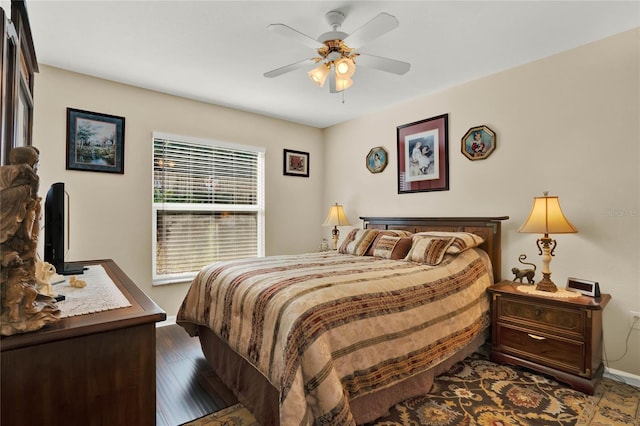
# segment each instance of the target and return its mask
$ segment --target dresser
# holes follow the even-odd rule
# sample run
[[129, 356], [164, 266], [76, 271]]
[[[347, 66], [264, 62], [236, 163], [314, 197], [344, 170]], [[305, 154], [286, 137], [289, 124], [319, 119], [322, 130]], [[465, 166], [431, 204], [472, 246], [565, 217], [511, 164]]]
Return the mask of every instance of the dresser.
[[558, 298], [521, 292], [516, 288], [521, 284], [508, 281], [503, 281], [487, 289], [491, 297], [492, 323], [492, 346], [489, 358], [495, 362], [523, 366], [539, 372], [550, 375], [580, 391], [592, 395], [595, 385], [603, 373], [602, 352], [602, 313], [612, 296], [603, 293], [598, 299], [582, 295], [574, 298]]
[[76, 263], [84, 266], [101, 265], [131, 306], [65, 318], [51, 325], [34, 332], [4, 337], [0, 340], [1, 359], [1, 397], [0, 422], [3, 426], [24, 425], [155, 425], [156, 399], [156, 362], [155, 323], [166, 319], [166, 314], [136, 286], [111, 259]]

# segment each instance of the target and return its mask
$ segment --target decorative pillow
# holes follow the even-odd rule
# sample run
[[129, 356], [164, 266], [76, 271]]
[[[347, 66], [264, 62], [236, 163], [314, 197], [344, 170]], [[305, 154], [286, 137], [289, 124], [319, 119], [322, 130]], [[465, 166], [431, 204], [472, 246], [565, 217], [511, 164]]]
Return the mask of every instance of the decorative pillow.
[[357, 229], [355, 233], [352, 230], [348, 235], [346, 240], [341, 244], [339, 252], [345, 254], [352, 254], [358, 256], [362, 256], [365, 254], [378, 233], [378, 230], [374, 229]]
[[347, 254], [347, 248], [348, 244], [354, 241], [356, 233], [357, 233], [359, 229], [355, 228], [354, 227], [347, 235], [341, 244], [338, 250], [340, 254]]
[[373, 247], [373, 256], [381, 258], [397, 260], [404, 259], [411, 248], [412, 244], [412, 237], [401, 237], [385, 235], [379, 236], [374, 240], [375, 247]]
[[432, 266], [435, 266], [441, 263], [448, 248], [452, 245], [454, 238], [442, 238], [430, 236], [414, 236], [412, 240], [412, 247], [404, 260], [425, 264]]
[[412, 234], [412, 232], [405, 230], [380, 230], [379, 233], [385, 235], [401, 237], [405, 237], [413, 235]]
[[476, 247], [485, 242], [481, 236], [472, 233], [464, 232], [455, 232], [433, 231], [427, 231], [425, 232], [420, 232], [413, 235], [416, 236], [426, 236], [444, 238], [453, 238], [453, 241], [447, 250], [447, 254], [458, 254], [470, 248]]
[[[378, 234], [369, 248], [365, 254], [365, 256], [374, 256], [374, 251], [378, 241], [383, 236], [404, 237], [408, 237], [412, 235], [411, 231], [399, 230], [379, 230]], [[401, 257], [404, 258], [404, 255]]]

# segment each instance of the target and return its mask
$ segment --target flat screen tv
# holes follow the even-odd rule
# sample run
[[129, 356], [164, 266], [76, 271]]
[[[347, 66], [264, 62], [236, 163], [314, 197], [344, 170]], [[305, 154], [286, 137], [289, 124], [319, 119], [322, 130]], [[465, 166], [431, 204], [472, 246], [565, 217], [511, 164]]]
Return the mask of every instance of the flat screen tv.
[[64, 183], [60, 182], [53, 184], [47, 193], [44, 206], [44, 260], [50, 263], [55, 267], [58, 274], [66, 275], [83, 274], [83, 266], [72, 266], [65, 263], [65, 240], [68, 235], [69, 230], [68, 213], [68, 196], [65, 191]]

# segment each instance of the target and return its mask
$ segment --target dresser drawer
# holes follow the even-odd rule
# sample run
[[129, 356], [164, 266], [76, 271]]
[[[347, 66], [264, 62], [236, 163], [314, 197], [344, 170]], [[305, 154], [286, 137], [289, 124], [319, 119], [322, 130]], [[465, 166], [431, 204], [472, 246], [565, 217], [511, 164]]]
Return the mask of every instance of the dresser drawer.
[[585, 375], [592, 374], [585, 370], [585, 343], [542, 333], [534, 333], [530, 330], [511, 327], [503, 324], [497, 324], [497, 350], [509, 354], [560, 370], [574, 374]]
[[555, 334], [559, 333], [577, 339], [583, 339], [585, 334], [586, 320], [584, 311], [576, 309], [569, 309], [548, 305], [536, 304], [504, 297], [499, 297], [497, 303], [497, 320], [500, 322], [511, 322], [515, 324], [525, 325], [541, 329], [545, 329]]

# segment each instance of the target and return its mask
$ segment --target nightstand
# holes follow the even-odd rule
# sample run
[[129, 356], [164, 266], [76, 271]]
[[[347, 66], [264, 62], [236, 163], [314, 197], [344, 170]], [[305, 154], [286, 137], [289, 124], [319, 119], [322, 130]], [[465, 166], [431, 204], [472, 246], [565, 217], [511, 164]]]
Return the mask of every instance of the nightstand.
[[602, 362], [602, 312], [611, 298], [610, 294], [603, 294], [597, 298], [581, 296], [574, 298], [558, 298], [528, 294], [517, 290], [521, 284], [508, 281], [503, 281], [487, 289], [491, 297], [492, 325], [492, 344], [490, 359], [495, 362], [522, 366], [554, 377], [580, 391], [592, 395], [596, 383], [600, 378], [604, 370]]

